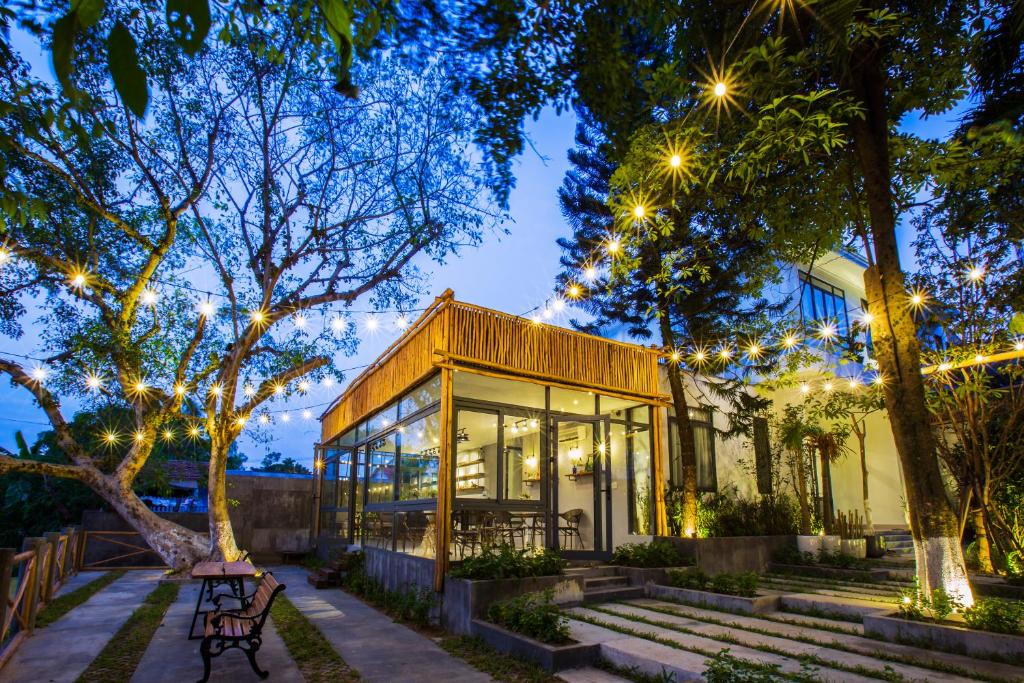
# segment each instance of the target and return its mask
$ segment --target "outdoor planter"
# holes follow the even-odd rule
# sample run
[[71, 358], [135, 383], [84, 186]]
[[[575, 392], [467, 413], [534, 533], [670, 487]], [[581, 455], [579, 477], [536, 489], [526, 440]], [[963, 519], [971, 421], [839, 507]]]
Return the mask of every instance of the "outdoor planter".
[[595, 643], [587, 644], [575, 642], [558, 645], [546, 644], [508, 630], [495, 624], [475, 618], [471, 624], [471, 634], [480, 638], [496, 650], [537, 664], [549, 672], [553, 672], [592, 665], [598, 660], [600, 645]]
[[879, 582], [889, 580], [890, 570], [884, 568], [872, 569], [858, 569], [835, 567], [829, 565], [817, 564], [800, 565], [779, 563], [772, 563], [770, 570], [776, 573], [800, 576], [869, 582]]
[[487, 580], [474, 580], [446, 577], [442, 613], [442, 623], [447, 630], [458, 635], [467, 635], [471, 633], [473, 620], [483, 618], [493, 603], [509, 599], [527, 593], [541, 592], [550, 588], [554, 591], [554, 602], [561, 605], [580, 604], [583, 599], [584, 580], [582, 576], [560, 575], [539, 577]]
[[840, 549], [842, 553], [859, 559], [865, 559], [867, 552], [867, 546], [865, 538], [847, 539], [843, 538], [840, 542]]
[[707, 591], [650, 584], [645, 587], [645, 592], [650, 598], [695, 604], [707, 607], [711, 609], [748, 613], [763, 613], [777, 610], [779, 599], [779, 595], [760, 595], [753, 597], [747, 597], [723, 594]]
[[1024, 636], [996, 633], [970, 629], [952, 624], [915, 621], [904, 619], [894, 614], [864, 615], [863, 624], [866, 635], [890, 641], [902, 642], [975, 657], [996, 659], [1018, 663], [1024, 662]]
[[797, 535], [797, 548], [800, 553], [810, 553], [816, 557], [818, 556], [822, 547], [822, 541], [823, 537], [819, 535]]
[[837, 535], [823, 535], [821, 538], [821, 552], [826, 553], [833, 554], [841, 550], [841, 538]]

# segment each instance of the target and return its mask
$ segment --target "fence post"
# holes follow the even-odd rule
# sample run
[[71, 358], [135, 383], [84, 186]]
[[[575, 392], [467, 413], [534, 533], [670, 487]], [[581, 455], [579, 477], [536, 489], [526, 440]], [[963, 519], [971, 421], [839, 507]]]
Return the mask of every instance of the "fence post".
[[23, 542], [23, 551], [34, 551], [35, 557], [31, 562], [31, 571], [23, 578], [27, 583], [23, 599], [23, 604], [25, 629], [28, 634], [34, 630], [39, 601], [40, 573], [40, 568], [45, 540], [38, 538], [26, 538]]
[[76, 527], [76, 541], [75, 564], [75, 571], [78, 572], [82, 569], [84, 562], [85, 549], [87, 544], [87, 531], [81, 527]]
[[75, 549], [75, 528], [71, 525], [62, 530], [66, 537], [64, 555], [62, 559], [62, 565], [61, 574], [62, 582], [70, 575], [74, 572], [74, 557], [73, 553]]
[[12, 578], [13, 564], [13, 558], [15, 554], [15, 550], [11, 548], [0, 548], [0, 643], [2, 643], [6, 634], [3, 631], [3, 626], [6, 622], [8, 606], [8, 596], [10, 596], [10, 587]]
[[54, 578], [57, 571], [57, 559], [56, 555], [58, 551], [60, 532], [47, 532], [45, 535], [45, 544], [49, 545], [48, 558], [42, 574], [43, 587], [42, 594], [42, 602], [49, 603], [52, 598], [54, 582]]

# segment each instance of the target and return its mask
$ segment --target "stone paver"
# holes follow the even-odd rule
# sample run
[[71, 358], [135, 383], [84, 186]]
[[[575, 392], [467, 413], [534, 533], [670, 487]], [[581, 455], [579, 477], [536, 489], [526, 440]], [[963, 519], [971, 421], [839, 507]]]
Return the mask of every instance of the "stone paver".
[[75, 681], [144, 599], [156, 586], [162, 575], [162, 571], [133, 571], [111, 584], [46, 628], [38, 629], [22, 643], [8, 663], [0, 672], [0, 683], [70, 683]]
[[[734, 633], [739, 629], [749, 628], [769, 631], [782, 638], [797, 638], [812, 639], [821, 645], [837, 644], [872, 658], [881, 651], [889, 655], [911, 658], [925, 665], [932, 664], [957, 667], [963, 670], [1012, 681], [1024, 680], [1024, 668], [945, 652], [924, 649], [897, 643], [892, 643], [845, 633], [836, 633], [797, 623], [780, 623], [754, 616], [738, 615], [647, 599], [631, 601], [627, 604], [638, 607], [652, 607], [662, 610], [669, 610], [679, 615], [696, 619], [707, 618], [735, 626]], [[894, 669], [908, 678], [921, 677], [939, 680], [956, 680], [940, 672], [924, 671], [914, 666], [916, 673], [903, 664], [889, 663]], [[665, 616], [662, 612], [651, 612], [643, 615], [647, 618], [656, 619]]]
[[[804, 673], [801, 663], [795, 659], [759, 650], [749, 647], [722, 642], [714, 638], [688, 634], [671, 629], [638, 622], [626, 616], [619, 617], [585, 608], [575, 608], [568, 610], [568, 616], [579, 615], [598, 620], [602, 623], [621, 628], [627, 628], [636, 633], [674, 642], [685, 648], [693, 648], [710, 653], [715, 653], [725, 648], [729, 649], [732, 655], [743, 660], [760, 664], [778, 666], [781, 671], [787, 673]], [[813, 673], [819, 680], [840, 683], [867, 683], [878, 679], [848, 672], [813, 665]], [[679, 618], [680, 624], [699, 632], [701, 626], [700, 622]], [[607, 644], [602, 644], [602, 654], [605, 650]], [[650, 643], [655, 646], [661, 643]]]
[[316, 626], [349, 666], [355, 669], [367, 683], [485, 683], [492, 681], [490, 677], [443, 650], [431, 639], [395, 622], [391, 618], [338, 589], [316, 590], [306, 582], [306, 570], [295, 567], [277, 567], [271, 569], [279, 581], [287, 585], [286, 596]]
[[629, 679], [625, 679], [603, 670], [591, 667], [565, 670], [558, 672], [558, 677], [568, 683], [628, 683]]
[[103, 576], [108, 572], [96, 571], [88, 571], [86, 572], [80, 572], [68, 578], [55, 593], [57, 597], [73, 591], [98, 579]]
[[[199, 651], [201, 640], [188, 640], [187, 636], [200, 587], [200, 582], [187, 582], [182, 585], [177, 599], [168, 609], [131, 679], [131, 683], [187, 683], [202, 679], [203, 667]], [[269, 619], [262, 632], [262, 644], [256, 656], [258, 666], [271, 673], [267, 681], [287, 683], [297, 683], [305, 681], [272, 623]], [[262, 681], [252, 670], [246, 656], [239, 649], [231, 649], [212, 659], [210, 682], [229, 681], [233, 683]], [[201, 629], [197, 623], [197, 632]]]

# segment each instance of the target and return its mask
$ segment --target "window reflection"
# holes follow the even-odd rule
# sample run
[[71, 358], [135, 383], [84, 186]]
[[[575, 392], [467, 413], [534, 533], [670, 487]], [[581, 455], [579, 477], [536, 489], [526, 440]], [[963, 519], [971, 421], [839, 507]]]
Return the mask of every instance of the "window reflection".
[[506, 415], [504, 425], [505, 446], [504, 451], [504, 482], [505, 487], [504, 498], [508, 500], [524, 500], [539, 501], [541, 488], [541, 427], [540, 420], [536, 418]]
[[489, 413], [467, 410], [459, 410], [457, 420], [456, 447], [456, 456], [454, 465], [456, 496], [466, 498], [496, 499], [496, 483], [498, 448], [498, 417], [496, 413]]
[[396, 445], [393, 433], [369, 443], [368, 447], [369, 455], [369, 467], [367, 483], [368, 490], [367, 503], [373, 503], [389, 502], [393, 499]]
[[435, 413], [401, 428], [401, 447], [399, 500], [411, 500], [437, 497], [438, 469], [440, 448], [439, 427], [439, 415]]

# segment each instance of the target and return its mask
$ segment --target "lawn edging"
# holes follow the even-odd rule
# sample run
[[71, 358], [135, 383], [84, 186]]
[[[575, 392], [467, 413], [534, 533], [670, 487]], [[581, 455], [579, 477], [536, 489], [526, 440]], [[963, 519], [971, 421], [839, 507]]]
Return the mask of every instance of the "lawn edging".
[[585, 644], [577, 642], [555, 645], [540, 642], [486, 621], [475, 618], [472, 622], [472, 635], [481, 639], [488, 645], [498, 651], [521, 658], [536, 664], [548, 672], [552, 672], [593, 665], [600, 656], [600, 646], [596, 644]]
[[903, 619], [893, 613], [864, 615], [863, 624], [866, 635], [894, 642], [928, 647], [947, 652], [1014, 663], [1024, 663], [1024, 636], [976, 630], [954, 625]]

